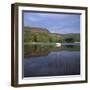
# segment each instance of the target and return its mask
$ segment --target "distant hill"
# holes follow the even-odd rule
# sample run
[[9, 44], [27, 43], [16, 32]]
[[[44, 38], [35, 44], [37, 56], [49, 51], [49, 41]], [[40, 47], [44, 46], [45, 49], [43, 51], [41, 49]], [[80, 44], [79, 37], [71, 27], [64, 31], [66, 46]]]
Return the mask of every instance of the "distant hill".
[[44, 28], [32, 27], [24, 27], [24, 30], [30, 30], [30, 32], [37, 33], [50, 33], [48, 29]]
[[56, 33], [51, 33], [49, 34], [53, 36], [53, 35], [57, 35], [55, 36], [60, 37], [62, 36], [62, 34]]
[[73, 38], [74, 40], [75, 41], [80, 42], [80, 33], [70, 33], [68, 34], [61, 34], [61, 36], [62, 36], [64, 40], [68, 38]]

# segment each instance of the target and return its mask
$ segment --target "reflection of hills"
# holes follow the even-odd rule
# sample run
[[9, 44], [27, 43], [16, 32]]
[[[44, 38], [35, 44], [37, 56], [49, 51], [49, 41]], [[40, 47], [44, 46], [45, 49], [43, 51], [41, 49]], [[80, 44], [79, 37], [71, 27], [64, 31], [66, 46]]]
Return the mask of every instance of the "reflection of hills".
[[45, 47], [46, 46], [34, 45], [24, 45], [25, 50], [24, 51], [24, 56], [27, 57], [32, 57], [43, 56], [47, 56], [48, 55], [50, 51], [49, 51], [47, 46]]
[[24, 45], [24, 57], [33, 57], [46, 56], [51, 52], [59, 52], [64, 50], [67, 51], [79, 51], [80, 49], [80, 47], [78, 46], [70, 45], [66, 46], [65, 44], [65, 46], [57, 47], [54, 45]]
[[37, 57], [42, 56], [46, 56], [50, 53], [48, 52], [32, 52], [24, 55], [26, 56], [24, 57]]

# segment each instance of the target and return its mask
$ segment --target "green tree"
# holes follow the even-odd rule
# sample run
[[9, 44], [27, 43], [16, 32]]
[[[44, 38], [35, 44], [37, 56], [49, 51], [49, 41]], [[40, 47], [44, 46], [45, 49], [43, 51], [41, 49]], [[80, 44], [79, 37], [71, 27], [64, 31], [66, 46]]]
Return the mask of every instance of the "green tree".
[[69, 43], [72, 42], [74, 42], [74, 39], [72, 38], [66, 38], [65, 41]]

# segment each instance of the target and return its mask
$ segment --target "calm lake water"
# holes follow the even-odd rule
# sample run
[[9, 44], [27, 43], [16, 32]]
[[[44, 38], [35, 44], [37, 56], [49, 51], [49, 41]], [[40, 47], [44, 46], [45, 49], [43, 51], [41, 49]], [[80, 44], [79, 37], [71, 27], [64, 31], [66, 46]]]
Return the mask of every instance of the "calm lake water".
[[80, 73], [80, 45], [78, 44], [64, 44], [60, 47], [56, 47], [55, 45], [24, 45], [24, 58], [23, 62], [24, 66], [24, 77], [32, 77], [47, 76], [57, 76], [72, 75], [79, 75]]

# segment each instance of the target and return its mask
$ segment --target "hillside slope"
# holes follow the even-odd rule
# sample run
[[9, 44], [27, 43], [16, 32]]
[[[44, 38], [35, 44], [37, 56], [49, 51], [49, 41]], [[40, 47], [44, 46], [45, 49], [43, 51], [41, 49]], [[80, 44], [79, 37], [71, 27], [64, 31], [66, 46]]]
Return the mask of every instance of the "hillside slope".
[[27, 30], [28, 30], [34, 33], [50, 33], [48, 29], [44, 28], [32, 27], [24, 27], [24, 31]]
[[45, 28], [31, 27], [24, 27], [24, 42], [80, 42], [80, 34], [78, 33], [73, 33], [75, 34], [69, 33], [71, 34], [66, 34], [52, 33], [47, 29]]

